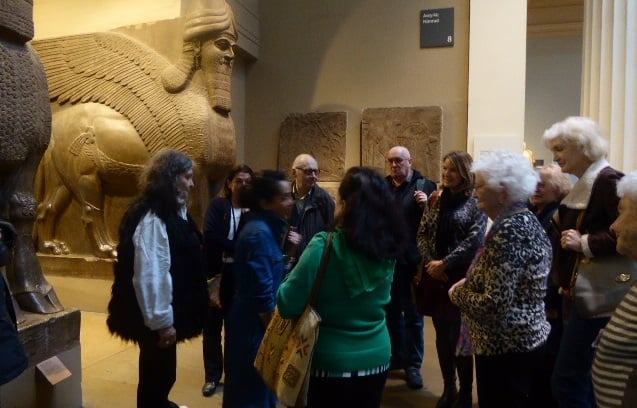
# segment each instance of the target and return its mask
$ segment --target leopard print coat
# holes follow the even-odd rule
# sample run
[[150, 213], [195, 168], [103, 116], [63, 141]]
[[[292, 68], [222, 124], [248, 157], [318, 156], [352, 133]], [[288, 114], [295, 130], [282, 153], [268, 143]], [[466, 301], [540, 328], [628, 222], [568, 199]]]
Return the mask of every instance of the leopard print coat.
[[552, 251], [549, 241], [537, 218], [527, 209], [503, 219], [496, 230], [488, 235], [481, 255], [470, 272], [465, 284], [456, 288], [452, 293], [451, 299], [461, 310], [468, 322], [475, 353], [481, 355], [494, 355], [507, 353], [531, 351], [544, 343], [548, 337], [550, 326], [545, 317], [544, 304], [547, 277], [551, 267]]

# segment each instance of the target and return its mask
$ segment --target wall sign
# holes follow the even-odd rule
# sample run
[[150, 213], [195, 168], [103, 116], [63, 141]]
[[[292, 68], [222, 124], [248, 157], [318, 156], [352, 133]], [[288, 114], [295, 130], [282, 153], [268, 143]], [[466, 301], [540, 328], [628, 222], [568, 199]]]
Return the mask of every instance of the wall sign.
[[454, 46], [454, 8], [445, 8], [443, 9], [438, 9], [422, 10], [420, 13], [420, 47], [423, 48]]

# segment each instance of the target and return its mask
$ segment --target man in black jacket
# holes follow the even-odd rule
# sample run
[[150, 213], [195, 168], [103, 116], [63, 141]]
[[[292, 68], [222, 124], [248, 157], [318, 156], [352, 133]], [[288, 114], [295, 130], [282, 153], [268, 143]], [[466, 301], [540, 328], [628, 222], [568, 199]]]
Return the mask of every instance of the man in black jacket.
[[391, 300], [386, 309], [387, 313], [386, 319], [391, 341], [392, 357], [392, 368], [405, 368], [407, 387], [414, 389], [419, 389], [423, 387], [423, 382], [420, 372], [424, 349], [423, 316], [419, 314], [413, 300], [411, 288], [411, 282], [417, 270], [421, 257], [417, 247], [416, 238], [418, 228], [428, 196], [436, 189], [436, 185], [416, 170], [412, 169], [412, 160], [409, 150], [402, 146], [395, 146], [390, 149], [386, 156], [390, 174], [386, 179], [396, 199], [396, 204], [400, 206], [405, 218], [409, 236], [409, 240], [402, 259], [397, 260], [391, 291]]
[[[317, 185], [320, 171], [316, 159], [308, 154], [300, 154], [294, 159], [292, 167], [292, 174], [294, 179], [292, 183], [292, 193], [295, 200], [295, 205], [292, 210], [289, 222], [290, 227], [295, 229], [301, 236], [301, 241], [293, 257], [298, 259], [305, 248], [314, 235], [318, 232], [326, 230], [332, 226], [334, 220], [335, 202], [327, 192]], [[292, 260], [291, 267], [296, 261]]]

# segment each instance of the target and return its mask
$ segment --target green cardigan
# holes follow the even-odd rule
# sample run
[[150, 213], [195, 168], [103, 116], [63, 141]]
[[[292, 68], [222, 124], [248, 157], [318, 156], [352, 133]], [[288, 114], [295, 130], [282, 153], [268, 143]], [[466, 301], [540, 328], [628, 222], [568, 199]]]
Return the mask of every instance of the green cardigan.
[[[333, 373], [339, 373], [373, 369], [389, 363], [390, 357], [390, 342], [385, 320], [385, 305], [389, 303], [391, 283], [395, 264], [394, 260], [374, 260], [364, 255], [352, 251], [346, 244], [344, 232], [337, 229], [334, 234], [331, 254], [315, 307], [322, 320], [320, 325], [319, 336], [312, 362], [312, 369], [324, 370]], [[328, 233], [320, 232], [315, 235], [303, 253], [297, 265], [284, 280], [278, 291], [277, 304], [281, 316], [285, 318], [296, 318], [303, 312], [317, 274], [327, 239]]]

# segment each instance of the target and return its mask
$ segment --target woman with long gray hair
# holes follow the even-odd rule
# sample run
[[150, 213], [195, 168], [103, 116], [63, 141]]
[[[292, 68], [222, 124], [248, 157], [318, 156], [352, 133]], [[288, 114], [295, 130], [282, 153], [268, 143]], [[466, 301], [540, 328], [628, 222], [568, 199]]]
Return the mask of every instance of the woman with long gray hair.
[[137, 408], [176, 408], [177, 404], [168, 400], [168, 395], [176, 379], [176, 343], [197, 336], [201, 333], [203, 320], [208, 300], [203, 263], [202, 236], [193, 219], [188, 215], [186, 206], [190, 189], [193, 185], [193, 163], [186, 155], [174, 150], [162, 150], [155, 155], [145, 167], [140, 177], [140, 195], [134, 199], [122, 220], [120, 227], [120, 241], [107, 323], [110, 331], [124, 340], [137, 343], [140, 349], [139, 362], [139, 381], [137, 391]]

